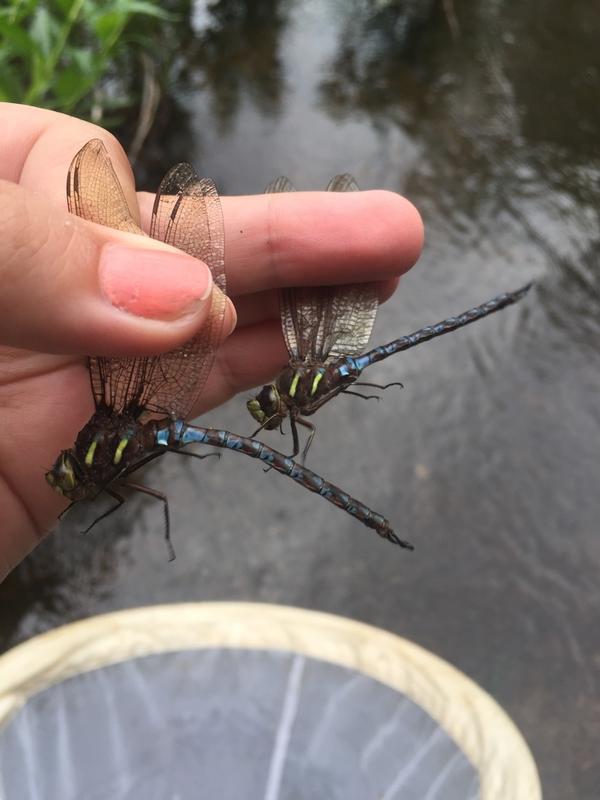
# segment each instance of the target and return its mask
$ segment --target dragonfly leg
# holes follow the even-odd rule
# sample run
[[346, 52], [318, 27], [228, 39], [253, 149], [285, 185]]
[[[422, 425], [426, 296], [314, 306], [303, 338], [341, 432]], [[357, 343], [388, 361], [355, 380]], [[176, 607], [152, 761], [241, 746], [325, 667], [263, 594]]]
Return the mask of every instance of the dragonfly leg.
[[[281, 436], [285, 435], [285, 433], [283, 429], [283, 421], [282, 419], [279, 425], [279, 430]], [[263, 472], [265, 473], [269, 472], [272, 468], [271, 466], [266, 466], [268, 467], [263, 468]]]
[[[302, 452], [301, 458], [301, 462], [303, 465], [305, 461], [316, 432], [316, 427], [311, 423], [304, 419], [300, 417], [296, 417], [294, 422], [297, 422], [310, 430], [307, 442]], [[296, 450], [293, 457], [294, 459], [298, 451]], [[297, 431], [296, 434], [297, 437]]]
[[[382, 391], [393, 386], [397, 386], [404, 388], [402, 382], [393, 382], [383, 385], [366, 382], [359, 382], [357, 381], [350, 385], [355, 386], [360, 386], [377, 388]], [[373, 399], [380, 400], [381, 398], [376, 395], [362, 395], [347, 388], [342, 390], [342, 393], [357, 396], [363, 399]]]
[[188, 451], [176, 448], [167, 448], [168, 452], [173, 452], [177, 454], [200, 459], [204, 459], [210, 457], [217, 457], [219, 460], [221, 457], [221, 453], [216, 452], [212, 452], [207, 454], [201, 454]]
[[[273, 415], [264, 421], [248, 438], [255, 438], [258, 433], [265, 429], [268, 429], [269, 424], [280, 415]], [[280, 429], [281, 431], [281, 426]]]
[[356, 396], [362, 399], [376, 399], [378, 402], [381, 398], [377, 395], [363, 395], [357, 392], [356, 392], [349, 390], [344, 390], [343, 392], [344, 394]]
[[[278, 416], [274, 415], [267, 419], [248, 437], [253, 439], [262, 431], [268, 428], [269, 424]], [[283, 421], [282, 419], [279, 425], [279, 430], [282, 435], [284, 435], [283, 426]], [[262, 470], [266, 473], [270, 471], [271, 467], [268, 466]]]
[[293, 440], [293, 451], [290, 457], [293, 459], [295, 459], [299, 452], [299, 439], [296, 421], [300, 421], [300, 418], [290, 415], [290, 424]]
[[77, 502], [73, 501], [58, 515], [58, 520], [62, 520], [63, 518]]
[[119, 485], [121, 485], [139, 492], [147, 494], [160, 500], [163, 504], [165, 523], [165, 538], [167, 545], [169, 556], [169, 561], [173, 561], [175, 558], [175, 552], [171, 541], [170, 532], [170, 525], [168, 501], [166, 495], [158, 491], [136, 483], [127, 482]]
[[377, 383], [361, 382], [356, 381], [351, 385], [358, 386], [363, 386], [377, 388], [383, 391], [393, 386], [399, 386], [400, 388], [404, 388], [404, 385], [400, 381], [392, 382], [388, 383], [384, 385], [376, 384]]
[[116, 492], [106, 487], [105, 492], [118, 502], [94, 520], [86, 529], [82, 531], [83, 535], [87, 534], [95, 525], [116, 511], [124, 502], [124, 498]]

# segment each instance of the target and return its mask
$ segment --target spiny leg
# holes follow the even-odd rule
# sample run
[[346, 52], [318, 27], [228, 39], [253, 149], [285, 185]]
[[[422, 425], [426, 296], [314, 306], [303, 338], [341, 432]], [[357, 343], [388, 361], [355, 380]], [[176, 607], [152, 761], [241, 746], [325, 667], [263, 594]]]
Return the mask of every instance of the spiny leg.
[[179, 455], [201, 459], [209, 458], [214, 456], [220, 459], [222, 454], [217, 452], [214, 452], [206, 454], [201, 454], [188, 451], [177, 448], [172, 447], [168, 447], [166, 451], [176, 453]]
[[63, 517], [72, 509], [75, 504], [76, 506], [76, 501], [72, 501], [58, 516], [58, 520], [62, 520]]
[[[352, 387], [360, 386], [377, 388], [382, 391], [393, 386], [398, 386], [401, 388], [405, 388], [401, 382], [393, 382], [383, 385], [367, 382], [356, 381], [351, 384]], [[365, 399], [375, 399], [379, 401], [381, 398], [376, 395], [363, 395], [348, 388], [344, 388], [341, 393], [352, 395]]]
[[378, 401], [381, 399], [378, 395], [366, 395], [366, 396], [348, 389], [344, 389], [342, 393], [348, 395], [356, 396], [360, 398], [365, 400], [374, 399]]
[[147, 494], [160, 500], [163, 504], [165, 520], [165, 538], [169, 554], [169, 561], [173, 561], [175, 558], [175, 552], [171, 541], [170, 532], [170, 525], [168, 499], [164, 494], [158, 491], [142, 485], [130, 482], [119, 484], [121, 485], [139, 492]]
[[268, 429], [269, 424], [279, 415], [273, 415], [267, 419], [247, 438], [254, 438], [263, 430]]
[[[104, 491], [110, 496], [117, 500], [117, 504], [105, 512], [93, 521], [82, 533], [85, 535], [99, 522], [116, 511], [125, 502], [124, 498], [111, 488], [105, 486]], [[159, 452], [157, 453], [152, 453], [127, 469], [125, 475], [140, 468], [149, 462], [163, 454]], [[59, 516], [60, 519], [75, 503], [71, 503]], [[119, 485], [128, 485], [122, 483]]]
[[[295, 459], [300, 450], [299, 436], [296, 423], [300, 424], [310, 429], [311, 432], [306, 445], [302, 453], [301, 462], [303, 464], [311, 444], [316, 431], [315, 426], [302, 418], [298, 416], [290, 415], [290, 424], [293, 440], [293, 452], [288, 458]], [[272, 468], [268, 465], [263, 471], [267, 472]], [[280, 431], [283, 435], [284, 432], [281, 426]]]
[[[307, 442], [302, 452], [301, 458], [301, 462], [303, 465], [305, 461], [316, 432], [316, 427], [311, 423], [299, 416], [294, 419], [294, 421], [302, 425], [310, 430], [310, 433], [308, 437]], [[297, 451], [295, 451], [293, 458], [297, 455]]]
[[351, 385], [356, 386], [362, 386], [371, 387], [379, 389], [383, 391], [391, 387], [397, 386], [404, 389], [404, 385], [399, 381], [393, 382], [388, 383], [384, 385], [374, 383], [358, 381], [356, 381]]
[[[265, 420], [250, 436], [249, 438], [253, 439], [262, 431], [266, 429], [271, 429], [267, 426], [275, 419], [277, 415], [273, 415]], [[282, 420], [279, 425], [279, 431], [283, 436]], [[263, 470], [265, 473], [270, 471], [271, 467], [268, 466]]]
[[299, 452], [299, 437], [296, 422], [298, 418], [291, 414], [290, 417], [290, 424], [293, 440], [293, 451], [290, 457], [293, 459], [295, 459]]
[[83, 535], [87, 534], [95, 525], [119, 509], [124, 502], [124, 498], [116, 492], [109, 488], [105, 488], [104, 491], [114, 499], [117, 500], [117, 504], [112, 507], [95, 519], [86, 529], [82, 531]]

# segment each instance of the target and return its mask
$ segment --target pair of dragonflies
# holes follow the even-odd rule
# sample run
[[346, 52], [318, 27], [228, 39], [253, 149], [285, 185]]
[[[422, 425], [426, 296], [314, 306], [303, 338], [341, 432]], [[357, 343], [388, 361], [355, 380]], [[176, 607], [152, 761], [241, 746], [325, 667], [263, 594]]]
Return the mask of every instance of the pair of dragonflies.
[[[260, 427], [250, 438], [227, 431], [187, 424], [185, 420], [201, 393], [213, 364], [225, 312], [224, 226], [219, 199], [213, 181], [199, 177], [190, 165], [183, 163], [170, 170], [160, 184], [153, 207], [150, 235], [204, 261], [210, 268], [217, 291], [213, 291], [208, 322], [189, 342], [160, 356], [111, 358], [91, 356], [88, 362], [95, 413], [79, 433], [72, 448], [62, 451], [46, 477], [51, 487], [74, 503], [106, 493], [116, 502], [86, 529], [90, 529], [125, 502], [120, 491], [125, 487], [154, 496], [163, 503], [166, 538], [171, 556], [169, 505], [164, 493], [133, 482], [130, 476], [142, 466], [168, 452], [181, 452], [186, 445], [200, 443], [239, 452], [259, 460], [349, 513], [388, 541], [410, 550], [413, 546], [396, 535], [388, 520], [294, 459], [299, 453], [298, 424], [311, 430], [302, 456], [306, 456], [315, 428], [306, 418], [340, 393], [350, 393], [364, 370], [373, 363], [475, 321], [520, 300], [530, 286], [498, 296], [462, 314], [365, 352], [379, 303], [373, 284], [285, 289], [280, 292], [281, 322], [290, 362], [273, 384], [266, 386], [246, 405]], [[67, 177], [68, 210], [87, 220], [128, 232], [142, 233], [134, 221], [107, 152], [101, 140], [91, 140], [75, 155]], [[290, 421], [293, 438], [293, 455], [288, 457], [254, 438], [261, 429], [277, 429], [287, 417]], [[350, 175], [339, 175], [328, 184], [329, 191], [352, 191], [358, 188]], [[280, 178], [268, 185], [267, 192], [291, 191], [293, 187], [287, 179]], [[186, 451], [186, 455], [207, 456]]]

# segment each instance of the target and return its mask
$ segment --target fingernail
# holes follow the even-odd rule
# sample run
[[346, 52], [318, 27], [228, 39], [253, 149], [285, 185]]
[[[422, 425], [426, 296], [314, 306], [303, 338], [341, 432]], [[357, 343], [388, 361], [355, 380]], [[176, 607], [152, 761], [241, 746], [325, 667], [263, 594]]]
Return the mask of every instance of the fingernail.
[[208, 298], [212, 289], [212, 278], [209, 268], [202, 262], [184, 254], [140, 248], [132, 248], [119, 244], [109, 243], [102, 247], [99, 265], [99, 279], [102, 293], [114, 307], [140, 317], [169, 321], [193, 314], [201, 303]]
[[[212, 311], [217, 317], [223, 316], [223, 323], [222, 334], [224, 338], [228, 337], [235, 329], [237, 324], [237, 313], [235, 308], [231, 301], [223, 293], [216, 285], [213, 288], [213, 300], [214, 304]], [[225, 304], [225, 309], [221, 312], [221, 303]]]

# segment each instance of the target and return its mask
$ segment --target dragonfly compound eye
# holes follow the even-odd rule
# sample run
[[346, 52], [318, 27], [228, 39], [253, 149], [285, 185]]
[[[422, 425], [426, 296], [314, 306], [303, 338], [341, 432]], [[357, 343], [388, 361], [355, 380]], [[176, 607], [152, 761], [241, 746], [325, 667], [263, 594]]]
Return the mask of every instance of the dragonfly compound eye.
[[68, 451], [63, 451], [59, 457], [51, 470], [47, 472], [45, 476], [48, 483], [52, 488], [60, 494], [67, 495], [75, 489], [78, 483], [72, 460]]
[[[268, 420], [280, 415], [281, 411], [280, 406], [281, 402], [279, 393], [274, 385], [271, 384], [263, 387], [256, 398], [247, 402], [247, 407], [251, 415], [262, 425]], [[276, 426], [280, 423], [277, 421]]]
[[260, 402], [256, 399], [252, 399], [247, 401], [246, 405], [248, 410], [251, 415], [258, 423], [262, 425], [266, 421], [266, 416], [260, 405]]

